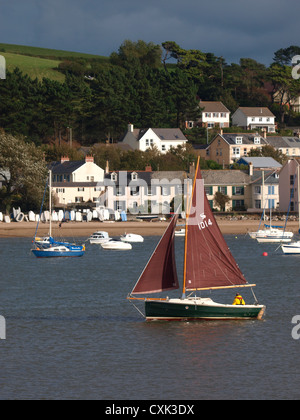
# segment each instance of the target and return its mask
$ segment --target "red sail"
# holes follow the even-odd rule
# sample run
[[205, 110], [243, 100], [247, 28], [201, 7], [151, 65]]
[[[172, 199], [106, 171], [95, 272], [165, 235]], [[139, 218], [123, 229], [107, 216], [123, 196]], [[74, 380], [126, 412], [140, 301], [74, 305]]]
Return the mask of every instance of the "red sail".
[[134, 294], [158, 293], [164, 291], [171, 290], [179, 288], [175, 257], [175, 245], [174, 241], [176, 224], [178, 219], [178, 215], [174, 216], [161, 240], [153, 254], [140, 278], [132, 292]]
[[198, 164], [193, 190], [191, 211], [187, 223], [186, 246], [185, 269], [185, 281], [184, 290], [196, 290], [223, 287], [227, 287], [248, 284], [239, 268], [227, 245], [214, 217], [205, 192], [201, 171]]

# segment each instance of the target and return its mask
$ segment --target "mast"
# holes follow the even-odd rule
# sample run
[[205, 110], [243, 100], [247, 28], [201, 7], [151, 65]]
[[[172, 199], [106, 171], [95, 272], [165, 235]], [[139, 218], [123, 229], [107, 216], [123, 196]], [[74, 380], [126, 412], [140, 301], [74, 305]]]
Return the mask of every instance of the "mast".
[[49, 170], [49, 209], [50, 217], [49, 219], [50, 221], [49, 236], [52, 237], [52, 170]]
[[189, 184], [188, 182], [187, 191], [187, 208], [185, 236], [185, 241], [184, 262], [184, 273], [183, 284], [182, 299], [186, 298], [185, 297], [186, 290], [187, 270], [187, 255], [188, 235], [188, 222], [190, 214], [192, 203], [192, 201], [195, 190], [197, 175], [199, 168], [200, 163], [200, 159], [198, 156], [197, 164], [193, 184], [192, 193], [189, 201]]

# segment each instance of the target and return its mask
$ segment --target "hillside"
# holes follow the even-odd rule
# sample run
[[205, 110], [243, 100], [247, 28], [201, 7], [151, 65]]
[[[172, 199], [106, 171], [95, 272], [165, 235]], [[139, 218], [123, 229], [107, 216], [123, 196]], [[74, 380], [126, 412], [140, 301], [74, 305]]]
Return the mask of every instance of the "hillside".
[[58, 71], [58, 66], [62, 60], [79, 60], [92, 61], [105, 62], [109, 59], [107, 57], [89, 54], [43, 48], [17, 45], [0, 43], [0, 54], [6, 58], [6, 63], [8, 71], [12, 71], [17, 67], [25, 74], [29, 76], [33, 79], [37, 78], [41, 80], [45, 77], [54, 80], [62, 82], [64, 81], [64, 75]]

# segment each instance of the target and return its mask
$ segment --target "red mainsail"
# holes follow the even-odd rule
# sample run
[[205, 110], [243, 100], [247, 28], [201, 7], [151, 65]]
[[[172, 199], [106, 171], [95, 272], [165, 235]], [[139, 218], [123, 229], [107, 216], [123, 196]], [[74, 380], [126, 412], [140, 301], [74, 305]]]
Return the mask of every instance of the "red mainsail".
[[153, 254], [140, 278], [137, 283], [132, 292], [132, 294], [140, 294], [157, 293], [169, 290], [178, 289], [179, 287], [176, 264], [175, 257], [175, 230], [178, 218], [176, 214], [171, 221], [166, 231]]
[[222, 288], [245, 285], [247, 281], [239, 268], [220, 230], [214, 217], [206, 195], [200, 168], [198, 162], [191, 201], [191, 209], [187, 220], [184, 277], [184, 290], [196, 290], [216, 288]]

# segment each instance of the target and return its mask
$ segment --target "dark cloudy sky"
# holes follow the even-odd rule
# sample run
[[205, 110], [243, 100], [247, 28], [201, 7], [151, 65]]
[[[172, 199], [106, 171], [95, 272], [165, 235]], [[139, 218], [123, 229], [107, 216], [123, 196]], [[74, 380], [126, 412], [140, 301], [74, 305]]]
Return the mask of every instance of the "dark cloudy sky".
[[165, 41], [174, 41], [185, 49], [197, 49], [224, 57], [228, 63], [238, 62], [240, 58], [252, 58], [267, 65], [271, 63], [275, 51], [293, 45], [300, 45], [300, 3], [296, 0], [145, 0], [0, 0], [0, 42], [92, 53], [108, 56], [119, 48], [126, 38], [133, 41], [142, 40], [159, 44]]

